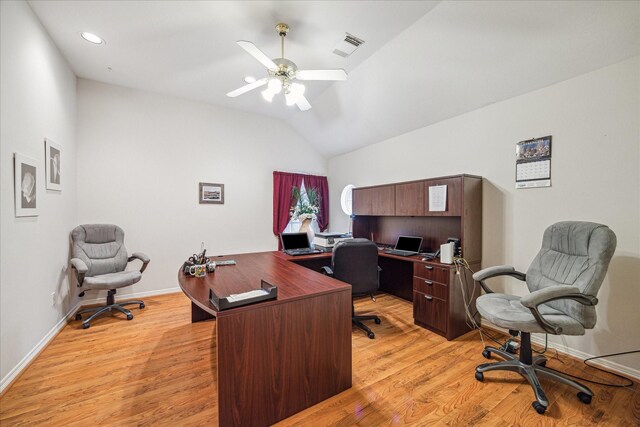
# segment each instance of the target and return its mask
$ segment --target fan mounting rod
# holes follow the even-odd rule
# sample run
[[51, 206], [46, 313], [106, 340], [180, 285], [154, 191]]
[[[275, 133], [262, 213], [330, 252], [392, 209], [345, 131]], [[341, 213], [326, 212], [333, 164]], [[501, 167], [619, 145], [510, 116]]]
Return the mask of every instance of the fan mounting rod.
[[278, 23], [275, 27], [278, 33], [281, 38], [281, 58], [284, 58], [284, 39], [287, 34], [289, 31], [289, 26], [285, 23]]

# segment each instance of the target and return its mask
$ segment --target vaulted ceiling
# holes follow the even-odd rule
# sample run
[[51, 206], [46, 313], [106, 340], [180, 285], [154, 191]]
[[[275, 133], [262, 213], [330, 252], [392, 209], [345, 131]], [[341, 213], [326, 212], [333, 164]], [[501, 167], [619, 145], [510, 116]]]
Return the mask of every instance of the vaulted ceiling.
[[[196, 100], [285, 120], [325, 156], [338, 155], [503, 100], [559, 82], [640, 54], [640, 2], [632, 1], [213, 1], [32, 1], [28, 2], [79, 77]], [[347, 82], [307, 82], [305, 94], [314, 108], [306, 112], [285, 105], [282, 95], [268, 104], [257, 89], [234, 99], [224, 94], [243, 85], [244, 76], [265, 77], [265, 68], [235, 44], [236, 40], [251, 40], [272, 59], [279, 56], [280, 45], [274, 26], [284, 21], [292, 28], [285, 42], [285, 56], [303, 69], [344, 68], [350, 76]], [[343, 58], [332, 53], [333, 48], [344, 36], [346, 31], [366, 41], [351, 57]], [[78, 37], [81, 31], [95, 32], [107, 41], [105, 45], [93, 46]]]

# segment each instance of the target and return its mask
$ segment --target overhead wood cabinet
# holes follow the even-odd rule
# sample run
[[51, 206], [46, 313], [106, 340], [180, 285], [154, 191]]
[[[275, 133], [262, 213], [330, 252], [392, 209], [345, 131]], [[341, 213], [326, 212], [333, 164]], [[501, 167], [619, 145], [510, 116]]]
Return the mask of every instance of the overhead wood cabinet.
[[354, 214], [359, 215], [391, 216], [395, 215], [395, 185], [383, 185], [381, 186], [357, 188], [353, 190], [353, 210]]

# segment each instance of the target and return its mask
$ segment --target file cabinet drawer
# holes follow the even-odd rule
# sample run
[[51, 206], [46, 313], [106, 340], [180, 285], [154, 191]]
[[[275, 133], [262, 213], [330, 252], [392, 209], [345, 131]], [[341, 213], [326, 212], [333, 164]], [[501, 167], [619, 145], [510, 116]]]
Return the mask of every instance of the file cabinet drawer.
[[414, 276], [442, 283], [448, 285], [449, 281], [450, 274], [452, 269], [448, 267], [444, 267], [435, 265], [427, 264], [416, 262], [414, 265]]
[[414, 276], [413, 283], [413, 287], [414, 291], [416, 291], [439, 298], [446, 301], [448, 300], [448, 286], [434, 281], [429, 279], [426, 279]]
[[439, 299], [435, 297], [414, 291], [413, 309], [414, 313], [414, 321], [418, 323], [446, 334], [447, 332], [447, 302]]

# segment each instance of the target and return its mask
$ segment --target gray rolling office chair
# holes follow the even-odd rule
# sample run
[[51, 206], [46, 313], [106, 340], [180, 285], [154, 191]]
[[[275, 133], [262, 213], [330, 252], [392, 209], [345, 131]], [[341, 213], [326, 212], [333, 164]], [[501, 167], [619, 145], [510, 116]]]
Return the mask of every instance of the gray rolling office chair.
[[[352, 285], [352, 296], [370, 295], [375, 301], [374, 294], [379, 287], [378, 249], [376, 244], [369, 240], [361, 238], [357, 238], [339, 242], [333, 249], [331, 267], [323, 267], [321, 271], [325, 274]], [[376, 324], [381, 324], [381, 319], [375, 315], [356, 315], [352, 301], [352, 324], [365, 331], [370, 339], [375, 339], [375, 334], [362, 322], [366, 320], [374, 320]]]
[[[90, 322], [95, 318], [107, 312], [117, 311], [126, 315], [128, 320], [133, 319], [133, 314], [123, 306], [137, 304], [141, 309], [145, 307], [144, 302], [140, 300], [134, 300], [116, 303], [114, 295], [119, 288], [130, 286], [139, 281], [150, 260], [145, 254], [138, 252], [128, 257], [124, 242], [124, 231], [116, 225], [100, 224], [89, 224], [76, 227], [71, 233], [73, 258], [69, 261], [76, 274], [78, 285], [81, 289], [79, 296], [83, 297], [86, 290], [107, 290], [107, 304], [103, 306], [93, 307], [80, 310], [76, 313], [76, 320], [81, 320], [83, 313], [92, 313], [81, 325], [85, 329], [90, 327]], [[140, 271], [125, 271], [127, 263], [137, 258], [143, 263]]]
[[[476, 367], [476, 380], [483, 381], [485, 372], [495, 370], [506, 370], [520, 373], [532, 386], [536, 399], [532, 405], [540, 415], [548, 408], [548, 400], [537, 377], [554, 380], [573, 387], [579, 391], [577, 395], [581, 402], [587, 404], [591, 402], [593, 393], [589, 388], [557, 371], [547, 368], [545, 356], [532, 357], [530, 333], [545, 333], [557, 335], [583, 335], [586, 329], [594, 328], [596, 321], [596, 312], [594, 307], [598, 301], [596, 297], [616, 247], [616, 236], [607, 226], [595, 223], [566, 221], [553, 224], [545, 230], [541, 249], [528, 269], [526, 275], [509, 266], [499, 266], [483, 269], [473, 275], [474, 280], [479, 281], [486, 294], [479, 297], [476, 304], [481, 315], [495, 325], [508, 329], [513, 336], [521, 335], [521, 345], [518, 359], [503, 348], [485, 347], [483, 356], [490, 359], [493, 352], [507, 361], [483, 364]], [[510, 276], [526, 282], [530, 293], [522, 297], [495, 293], [485, 284], [486, 279], [505, 275]]]

